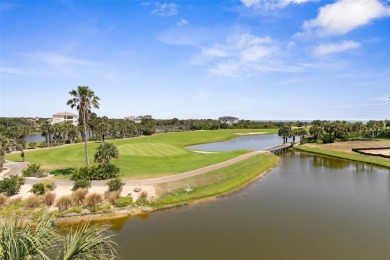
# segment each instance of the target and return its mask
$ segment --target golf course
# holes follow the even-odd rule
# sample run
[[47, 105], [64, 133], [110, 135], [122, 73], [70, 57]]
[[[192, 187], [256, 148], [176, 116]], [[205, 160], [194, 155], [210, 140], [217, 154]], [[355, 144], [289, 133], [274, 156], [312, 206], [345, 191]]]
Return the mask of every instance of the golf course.
[[[109, 140], [105, 142], [110, 142], [117, 146], [120, 155], [119, 159], [112, 160], [112, 163], [118, 166], [121, 170], [121, 177], [127, 179], [143, 179], [161, 177], [176, 174], [201, 168], [228, 160], [249, 152], [248, 150], [240, 150], [228, 152], [208, 153], [200, 153], [188, 150], [186, 146], [211, 142], [225, 141], [246, 133], [276, 133], [277, 129], [259, 129], [255, 130], [251, 129], [227, 129], [225, 130], [201, 131], [166, 133], [127, 139]], [[78, 143], [52, 148], [28, 150], [25, 153], [25, 160], [30, 163], [40, 164], [43, 169], [61, 179], [69, 177], [74, 169], [85, 165], [84, 154], [84, 144]], [[92, 162], [95, 151], [101, 142], [94, 142], [90, 141], [88, 145], [89, 154]], [[21, 162], [20, 152], [7, 155], [6, 160]]]

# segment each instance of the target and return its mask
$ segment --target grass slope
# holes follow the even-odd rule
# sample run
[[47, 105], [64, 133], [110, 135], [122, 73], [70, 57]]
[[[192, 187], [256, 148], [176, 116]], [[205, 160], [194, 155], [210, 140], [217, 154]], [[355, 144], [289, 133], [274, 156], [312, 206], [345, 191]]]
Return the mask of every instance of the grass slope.
[[[274, 133], [278, 130], [273, 129], [259, 130], [247, 129], [243, 130], [230, 129], [226, 130], [200, 131], [160, 134], [148, 137], [143, 137], [128, 139], [109, 140], [117, 146], [120, 152], [120, 159], [111, 161], [120, 167], [122, 176], [131, 179], [159, 177], [191, 170], [203, 167], [224, 161], [238, 156], [247, 152], [242, 150], [240, 151], [224, 152], [212, 154], [200, 154], [187, 150], [185, 146], [203, 143], [221, 141], [231, 139], [238, 136], [233, 133], [254, 132], [261, 132]], [[26, 161], [40, 164], [43, 168], [56, 175], [69, 175], [74, 168], [84, 166], [85, 162], [84, 148], [84, 144], [71, 145], [39, 150], [30, 150], [25, 152]], [[96, 149], [100, 143], [94, 142], [89, 142], [89, 149], [90, 161], [93, 161], [94, 154]], [[6, 159], [13, 161], [20, 161], [20, 153], [7, 155]]]
[[317, 145], [315, 148], [302, 145], [300, 146], [296, 146], [293, 148], [302, 151], [324, 155], [339, 158], [355, 161], [360, 162], [362, 162], [385, 167], [390, 168], [390, 160], [384, 158], [359, 154], [353, 154], [340, 151], [327, 150], [322, 147], [321, 145]]
[[[159, 188], [161, 189], [163, 194], [167, 191], [171, 191], [153, 203], [153, 206], [158, 208], [165, 205], [181, 203], [223, 194], [240, 188], [257, 177], [263, 174], [276, 165], [278, 161], [278, 157], [272, 154], [263, 153], [229, 166], [187, 179], [183, 181], [179, 181], [167, 184], [161, 184]], [[188, 190], [189, 187], [193, 190]]]

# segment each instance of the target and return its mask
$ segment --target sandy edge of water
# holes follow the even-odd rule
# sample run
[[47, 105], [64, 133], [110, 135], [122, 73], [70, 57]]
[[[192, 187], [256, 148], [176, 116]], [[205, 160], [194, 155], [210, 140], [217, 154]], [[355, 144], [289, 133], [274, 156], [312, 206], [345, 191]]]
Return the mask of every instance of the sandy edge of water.
[[107, 221], [108, 222], [113, 220], [132, 217], [151, 213], [151, 212], [165, 210], [185, 206], [194, 206], [203, 203], [216, 200], [223, 197], [228, 196], [234, 193], [242, 190], [255, 181], [262, 178], [278, 165], [280, 161], [280, 157], [279, 156], [276, 164], [267, 170], [259, 173], [256, 177], [250, 180], [241, 186], [220, 194], [204, 198], [197, 199], [193, 200], [174, 203], [165, 205], [160, 208], [153, 208], [149, 206], [142, 206], [125, 210], [121, 209], [119, 210], [115, 210], [109, 214], [95, 213], [87, 213], [83, 215], [81, 214], [70, 216], [58, 217], [56, 220], [57, 224], [77, 224], [84, 221], [97, 221], [95, 222]]

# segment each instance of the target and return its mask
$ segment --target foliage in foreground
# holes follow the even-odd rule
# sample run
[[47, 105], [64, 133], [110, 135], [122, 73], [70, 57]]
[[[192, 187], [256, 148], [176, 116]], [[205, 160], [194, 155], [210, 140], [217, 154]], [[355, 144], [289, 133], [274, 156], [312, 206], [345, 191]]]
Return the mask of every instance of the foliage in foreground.
[[85, 179], [90, 180], [102, 180], [119, 177], [120, 172], [120, 168], [117, 166], [113, 164], [97, 164], [99, 165], [94, 165], [87, 167], [82, 167], [74, 170], [72, 175], [71, 178], [73, 180]]
[[123, 186], [126, 184], [119, 178], [114, 178], [116, 179], [113, 179], [107, 182], [108, 188], [108, 192], [117, 191], [121, 191]]
[[36, 226], [30, 221], [16, 217], [0, 222], [0, 259], [8, 260], [41, 259], [53, 259], [49, 256], [55, 255], [57, 260], [86, 259], [112, 259], [116, 257], [117, 253], [115, 249], [116, 243], [112, 241], [113, 234], [109, 231], [109, 227], [105, 225], [91, 225], [87, 221], [73, 231], [73, 227], [65, 236], [54, 224], [53, 217], [43, 216], [37, 220]]
[[44, 193], [48, 191], [52, 191], [56, 188], [56, 184], [52, 181], [44, 181], [37, 183], [33, 184], [31, 189], [30, 192], [37, 195], [41, 195], [46, 194]]
[[23, 176], [26, 177], [33, 177], [42, 178], [47, 176], [47, 174], [45, 174], [43, 169], [40, 168], [40, 165], [34, 163], [30, 163], [27, 168], [22, 170]]
[[18, 193], [19, 193], [21, 186], [24, 185], [25, 181], [25, 179], [16, 175], [12, 175], [12, 176], [8, 178], [4, 178], [4, 179], [0, 181], [0, 193], [4, 193], [8, 196], [12, 196]]

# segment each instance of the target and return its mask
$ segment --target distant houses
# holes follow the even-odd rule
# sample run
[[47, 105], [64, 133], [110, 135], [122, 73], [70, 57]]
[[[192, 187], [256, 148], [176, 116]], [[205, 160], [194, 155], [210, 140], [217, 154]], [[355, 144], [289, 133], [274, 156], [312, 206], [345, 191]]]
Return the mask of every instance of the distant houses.
[[53, 116], [49, 121], [52, 125], [55, 124], [63, 122], [69, 122], [76, 126], [78, 123], [78, 115], [68, 112], [60, 112], [53, 115]]
[[240, 119], [235, 117], [229, 116], [222, 116], [224, 117], [220, 117], [219, 120], [220, 123], [225, 123], [231, 125], [238, 122], [239, 120]]
[[143, 116], [136, 116], [138, 117], [133, 116], [129, 116], [124, 118], [125, 120], [134, 121], [136, 123], [141, 123], [142, 119], [152, 119], [152, 116], [150, 115], [147, 115]]

